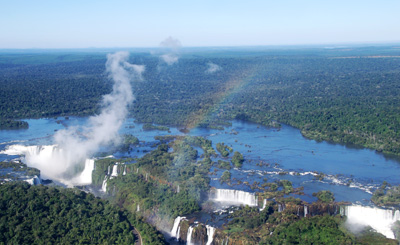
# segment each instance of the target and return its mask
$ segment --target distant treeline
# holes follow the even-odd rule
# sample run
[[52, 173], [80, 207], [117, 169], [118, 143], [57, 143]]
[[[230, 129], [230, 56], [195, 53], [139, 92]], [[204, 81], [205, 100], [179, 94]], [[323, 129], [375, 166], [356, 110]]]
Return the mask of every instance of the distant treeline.
[[[270, 126], [278, 126], [281, 122], [300, 128], [303, 134], [312, 139], [355, 144], [389, 153], [400, 154], [400, 140], [398, 134], [400, 130], [400, 58], [394, 57], [400, 55], [400, 50], [389, 47], [380, 48], [363, 48], [348, 50], [274, 50], [262, 52], [214, 52], [186, 54], [181, 57], [178, 63], [170, 66], [161, 64], [158, 57], [147, 54], [132, 54], [132, 62], [146, 65], [143, 82], [134, 83], [135, 102], [130, 111], [139, 122], [190, 127], [198, 126], [207, 127], [215, 127], [224, 120], [238, 119], [252, 121]], [[98, 109], [101, 96], [111, 91], [111, 84], [104, 74], [105, 57], [98, 54], [84, 56], [76, 54], [77, 58], [70, 57], [65, 61], [54, 58], [55, 54], [41, 55], [41, 62], [35, 63], [32, 59], [24, 63], [24, 56], [19, 62], [7, 63], [8, 56], [0, 56], [0, 118], [8, 119], [65, 115], [86, 115], [95, 113]], [[207, 72], [209, 62], [217, 65], [221, 68], [213, 73]], [[47, 55], [49, 62], [43, 62]]]

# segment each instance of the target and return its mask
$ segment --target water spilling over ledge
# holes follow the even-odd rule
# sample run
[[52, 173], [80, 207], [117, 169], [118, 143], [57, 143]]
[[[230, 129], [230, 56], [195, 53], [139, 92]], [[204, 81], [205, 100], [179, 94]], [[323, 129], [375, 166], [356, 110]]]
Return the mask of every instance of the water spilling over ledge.
[[209, 199], [214, 202], [218, 202], [230, 205], [242, 205], [257, 206], [258, 204], [258, 197], [257, 197], [252, 193], [247, 192], [238, 190], [224, 189], [215, 189], [210, 191]]
[[347, 216], [347, 220], [346, 222], [350, 228], [357, 226], [369, 226], [386, 237], [388, 238], [395, 239], [395, 235], [392, 229], [392, 225], [397, 221], [400, 221], [400, 214], [399, 210], [383, 209], [375, 207], [370, 207], [358, 205], [352, 205], [350, 206], [343, 206], [340, 211], [342, 216], [343, 215]]
[[[8, 145], [6, 149], [0, 152], [0, 154], [23, 156], [23, 160], [28, 166], [37, 168], [41, 171], [41, 175], [43, 175], [47, 178], [53, 178], [69, 185], [88, 185], [92, 184], [92, 173], [94, 169], [94, 159], [86, 159], [84, 165], [83, 171], [79, 173], [75, 173], [65, 177], [62, 175], [70, 171], [68, 164], [55, 164], [55, 162], [62, 163], [66, 162], [67, 157], [64, 153], [63, 149], [61, 149], [56, 145], [35, 145], [31, 146], [19, 145]], [[37, 181], [33, 183], [38, 183]]]

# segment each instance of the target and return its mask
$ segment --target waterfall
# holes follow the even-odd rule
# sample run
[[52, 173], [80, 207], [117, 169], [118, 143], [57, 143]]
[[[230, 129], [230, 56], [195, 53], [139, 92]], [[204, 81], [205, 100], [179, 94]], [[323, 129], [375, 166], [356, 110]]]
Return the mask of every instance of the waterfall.
[[297, 210], [297, 216], [300, 216], [300, 211], [299, 213], [300, 207], [298, 207]]
[[211, 245], [211, 244], [213, 241], [213, 237], [215, 232], [215, 228], [211, 226], [207, 225], [206, 224], [207, 234], [207, 241], [206, 245]]
[[84, 169], [81, 174], [72, 180], [72, 182], [77, 184], [84, 185], [88, 185], [92, 184], [92, 173], [94, 169], [94, 165], [95, 161], [94, 159], [86, 159]]
[[[60, 173], [65, 173], [69, 171], [71, 166], [67, 163], [68, 155], [64, 154], [66, 153], [56, 145], [36, 145], [32, 146], [16, 145], [9, 145], [5, 150], [0, 152], [0, 154], [15, 155], [19, 155], [24, 156], [23, 162], [27, 164], [28, 166], [36, 168], [41, 171], [41, 175], [46, 178], [50, 178], [60, 180], [60, 181], [69, 185], [87, 185], [92, 184], [92, 172], [94, 168], [94, 159], [86, 159], [84, 165], [83, 171], [75, 176], [65, 179], [65, 176]], [[60, 163], [55, 168], [54, 162]]]
[[103, 181], [102, 186], [102, 190], [105, 194], [107, 190], [107, 184], [108, 176], [106, 175]]
[[387, 238], [395, 239], [394, 233], [391, 229], [391, 227], [396, 221], [400, 220], [400, 214], [398, 210], [394, 211], [394, 210], [375, 208], [377, 207], [369, 207], [357, 205], [353, 205], [351, 206], [347, 206], [343, 207], [343, 213], [341, 207], [341, 214], [347, 215], [347, 223], [352, 226], [358, 225], [367, 226], [371, 227], [379, 233], [383, 234]]
[[396, 220], [400, 220], [400, 211], [398, 210], [396, 210], [394, 214], [394, 219]]
[[40, 146], [36, 145], [32, 146], [16, 145], [8, 145], [5, 150], [1, 151], [0, 150], [0, 154], [13, 155], [22, 155], [26, 157], [29, 157], [41, 155], [44, 157], [48, 157], [50, 155], [57, 149], [58, 149], [56, 145], [46, 145]]
[[137, 204], [137, 212], [140, 212], [140, 206], [141, 205]]
[[177, 193], [181, 192], [180, 191], [180, 186], [178, 184], [177, 189]]
[[187, 245], [191, 245], [193, 244], [192, 241], [192, 237], [193, 227], [189, 226], [187, 236]]
[[126, 174], [126, 168], [127, 168], [125, 164], [123, 174], [124, 177]]
[[267, 200], [268, 199], [264, 199], [263, 202], [263, 207], [259, 210], [262, 211], [266, 208]]
[[307, 217], [308, 212], [308, 208], [305, 204], [304, 206], [304, 217]]
[[139, 171], [139, 168], [138, 167], [136, 173], [140, 172]]
[[176, 240], [179, 241], [180, 237], [180, 231], [181, 227], [179, 225], [177, 233]]
[[342, 206], [340, 206], [340, 215], [343, 216], [345, 215], [345, 208]]
[[118, 177], [118, 163], [116, 163], [113, 167], [111, 175], [111, 177]]
[[179, 238], [180, 224], [181, 220], [185, 219], [185, 217], [182, 217], [178, 216], [174, 221], [173, 227], [170, 233], [170, 236], [173, 237], [177, 238], [178, 241]]
[[256, 196], [252, 193], [242, 191], [238, 190], [224, 189], [215, 189], [215, 193], [210, 193], [210, 198], [212, 201], [229, 203], [230, 204], [235, 205], [239, 205], [244, 204], [242, 205], [256, 206], [258, 205], [258, 201]]
[[282, 204], [278, 203], [278, 212], [280, 212], [284, 211], [286, 207], [284, 203]]
[[27, 182], [31, 185], [40, 185], [41, 183], [41, 181], [40, 176], [39, 178], [36, 174], [33, 178], [25, 180]]

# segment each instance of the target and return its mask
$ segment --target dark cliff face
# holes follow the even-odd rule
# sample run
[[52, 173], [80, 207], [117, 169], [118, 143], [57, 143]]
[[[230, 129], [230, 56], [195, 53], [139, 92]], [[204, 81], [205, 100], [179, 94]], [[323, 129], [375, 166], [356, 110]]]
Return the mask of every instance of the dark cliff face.
[[182, 220], [180, 223], [179, 238], [179, 242], [184, 243], [186, 244], [187, 240], [187, 235], [189, 227], [189, 221], [187, 220]]
[[193, 229], [191, 239], [191, 243], [197, 245], [206, 244], [208, 240], [207, 229], [205, 225], [200, 223], [196, 224], [194, 224], [187, 220], [182, 220], [180, 224], [179, 238], [179, 242], [185, 244], [183, 243], [187, 243], [189, 227], [191, 226]]
[[206, 244], [208, 239], [206, 226], [202, 224], [198, 224], [198, 225], [194, 227], [192, 235], [192, 243], [197, 245], [198, 244]]
[[324, 203], [313, 203], [311, 204], [302, 204], [298, 205], [294, 204], [288, 204], [284, 205], [284, 209], [283, 212], [291, 213], [296, 215], [300, 217], [309, 217], [317, 215], [335, 215], [340, 214], [340, 205], [335, 203], [330, 204]]

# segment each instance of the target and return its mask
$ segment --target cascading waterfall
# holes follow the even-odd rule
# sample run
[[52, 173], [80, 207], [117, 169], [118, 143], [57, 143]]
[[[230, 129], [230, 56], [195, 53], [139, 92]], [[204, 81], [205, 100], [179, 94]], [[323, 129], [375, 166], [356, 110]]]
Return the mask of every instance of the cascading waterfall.
[[181, 227], [179, 225], [177, 233], [176, 240], [179, 241], [180, 237], [180, 231]]
[[16, 145], [9, 145], [5, 150], [0, 152], [0, 154], [13, 155], [22, 155], [26, 157], [26, 158], [29, 157], [41, 155], [43, 157], [47, 157], [52, 155], [54, 151], [57, 151], [58, 149], [57, 145], [42, 145], [44, 146], [36, 145], [32, 146]]
[[118, 167], [119, 163], [116, 163], [113, 167], [111, 175], [111, 178], [116, 177], [118, 177]]
[[264, 199], [263, 202], [263, 207], [259, 210], [262, 211], [266, 208], [267, 200], [268, 199]]
[[39, 178], [36, 174], [33, 178], [25, 180], [27, 182], [31, 185], [40, 185], [41, 183], [41, 181], [40, 176]]
[[215, 228], [211, 226], [207, 225], [206, 224], [207, 234], [207, 241], [206, 245], [211, 245], [211, 244], [213, 241], [213, 237], [215, 232]]
[[215, 189], [215, 193], [210, 193], [210, 200], [218, 202], [223, 202], [228, 203], [234, 205], [240, 205], [240, 204], [252, 206], [257, 206], [258, 204], [258, 200], [256, 196], [252, 193], [242, 191], [238, 190], [224, 189]]
[[137, 204], [137, 212], [140, 212], [140, 206], [141, 205]]
[[174, 237], [178, 240], [179, 239], [180, 223], [181, 221], [185, 219], [185, 217], [182, 217], [178, 216], [174, 221], [173, 227], [170, 233], [171, 238], [172, 237]]
[[278, 203], [278, 212], [280, 212], [284, 211], [286, 207], [284, 203], [282, 204]]
[[192, 237], [193, 227], [189, 226], [187, 236], [187, 245], [191, 245], [193, 244], [192, 241]]
[[102, 186], [102, 190], [105, 194], [107, 190], [107, 185], [108, 175], [106, 175], [103, 181]]
[[387, 238], [395, 239], [395, 235], [391, 228], [391, 227], [395, 222], [400, 220], [400, 213], [398, 210], [394, 210], [382, 209], [374, 207], [369, 207], [357, 205], [350, 206], [345, 206], [340, 210], [341, 215], [347, 216], [347, 223], [352, 226], [356, 225], [369, 226], [371, 227], [379, 233], [383, 234]]
[[308, 208], [305, 204], [304, 206], [304, 217], [307, 217], [308, 212]]
[[112, 174], [111, 173], [111, 166], [108, 166], [107, 176], [108, 175]]
[[87, 185], [92, 184], [92, 173], [94, 169], [95, 161], [94, 159], [86, 159], [84, 169], [80, 175], [72, 180], [73, 183], [75, 183], [83, 185]]
[[126, 168], [127, 168], [125, 164], [123, 174], [124, 177], [126, 174]]
[[[0, 154], [13, 155], [19, 155], [24, 157], [23, 161], [29, 166], [34, 167], [40, 169], [42, 175], [46, 177], [53, 176], [54, 178], [54, 168], [52, 163], [55, 161], [63, 161], [66, 157], [62, 150], [56, 145], [36, 145], [32, 146], [16, 145], [10, 145], [4, 150], [0, 152]], [[88, 185], [92, 183], [92, 172], [94, 168], [94, 159], [86, 159], [83, 171], [78, 175], [69, 180], [65, 180], [63, 176], [59, 176], [55, 177], [57, 179], [65, 183], [75, 185]], [[66, 172], [68, 169], [68, 165], [64, 165], [60, 168], [65, 168], [60, 172]]]

